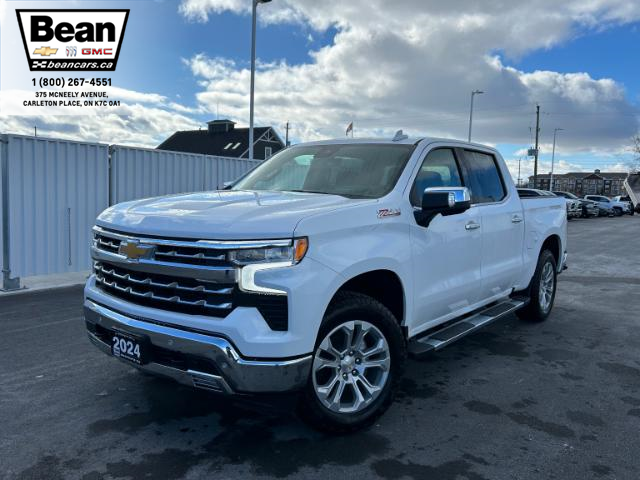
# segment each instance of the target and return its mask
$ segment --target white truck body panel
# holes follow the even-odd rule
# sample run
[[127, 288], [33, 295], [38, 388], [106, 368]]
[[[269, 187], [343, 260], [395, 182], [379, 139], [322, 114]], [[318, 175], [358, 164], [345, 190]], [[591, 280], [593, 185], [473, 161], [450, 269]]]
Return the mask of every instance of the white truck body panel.
[[[408, 139], [398, 143], [417, 145], [392, 191], [379, 199], [350, 199], [335, 195], [307, 193], [248, 191], [222, 191], [169, 196], [124, 203], [107, 209], [96, 221], [99, 226], [132, 235], [199, 240], [265, 240], [308, 237], [309, 245], [305, 258], [297, 265], [260, 271], [255, 276], [255, 284], [287, 292], [288, 302], [288, 331], [272, 331], [256, 308], [237, 308], [224, 318], [186, 314], [146, 307], [111, 296], [96, 286], [95, 276], [90, 277], [85, 290], [86, 302], [95, 302], [136, 318], [151, 319], [164, 325], [193, 329], [230, 339], [242, 356], [254, 358], [287, 358], [310, 354], [313, 350], [322, 319], [332, 298], [346, 282], [361, 274], [378, 270], [392, 271], [401, 282], [404, 294], [404, 318], [400, 319], [409, 338], [433, 327], [526, 288], [532, 278], [543, 242], [555, 236], [559, 243], [558, 270], [562, 269], [567, 245], [565, 199], [554, 197], [521, 200], [502, 157], [496, 150], [479, 145], [440, 139]], [[495, 156], [507, 193], [500, 202], [476, 204], [462, 214], [435, 217], [427, 229], [417, 224], [409, 195], [413, 182], [425, 156], [431, 151], [440, 147], [477, 150]], [[390, 144], [388, 140], [362, 140], [321, 141], [315, 144], [371, 143]], [[398, 214], [381, 217], [380, 212], [387, 209]]]

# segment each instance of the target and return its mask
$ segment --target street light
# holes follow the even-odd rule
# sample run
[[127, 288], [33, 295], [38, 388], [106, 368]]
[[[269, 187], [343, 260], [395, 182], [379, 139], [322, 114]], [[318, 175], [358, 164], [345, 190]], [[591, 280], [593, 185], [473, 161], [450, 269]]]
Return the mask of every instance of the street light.
[[474, 96], [477, 95], [483, 94], [484, 92], [479, 90], [475, 90], [471, 92], [471, 96], [470, 113], [469, 124], [468, 141], [471, 142], [472, 128], [473, 115], [474, 101]]
[[554, 161], [555, 157], [556, 141], [557, 132], [565, 130], [562, 128], [555, 128], [554, 131], [553, 143], [552, 156], [552, 161], [550, 177], [549, 190], [553, 192], [553, 177]]
[[256, 42], [256, 28], [257, 6], [262, 3], [268, 3], [272, 0], [253, 0], [252, 5], [252, 35], [251, 58], [251, 69], [250, 92], [250, 116], [249, 139], [249, 159], [253, 161], [254, 155], [254, 99], [255, 77]]

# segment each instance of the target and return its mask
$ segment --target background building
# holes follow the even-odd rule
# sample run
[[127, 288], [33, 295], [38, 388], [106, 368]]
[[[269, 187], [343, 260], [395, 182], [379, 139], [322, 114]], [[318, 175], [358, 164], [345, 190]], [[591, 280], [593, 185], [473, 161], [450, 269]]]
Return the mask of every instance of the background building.
[[[235, 128], [235, 122], [226, 119], [207, 122], [208, 129], [204, 130], [178, 131], [158, 146], [156, 149], [227, 157], [248, 158], [249, 146], [249, 128]], [[283, 142], [272, 127], [254, 127], [254, 159], [263, 161], [285, 147]]]
[[[557, 191], [564, 191], [573, 193], [578, 196], [590, 195], [595, 194], [610, 196], [614, 196], [624, 194], [623, 187], [624, 182], [628, 175], [627, 173], [615, 172], [602, 172], [597, 169], [592, 173], [584, 172], [572, 172], [553, 175], [553, 189]], [[536, 182], [534, 186], [534, 176], [529, 176], [529, 188], [536, 188], [544, 190], [549, 190], [550, 184], [550, 174], [538, 174]]]

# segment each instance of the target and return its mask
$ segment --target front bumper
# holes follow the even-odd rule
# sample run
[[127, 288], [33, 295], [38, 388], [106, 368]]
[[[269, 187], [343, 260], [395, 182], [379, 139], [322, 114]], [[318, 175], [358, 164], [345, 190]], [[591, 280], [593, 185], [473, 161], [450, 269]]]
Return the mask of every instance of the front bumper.
[[86, 298], [84, 305], [84, 314], [89, 337], [93, 344], [105, 353], [111, 355], [111, 348], [108, 338], [109, 332], [118, 331], [145, 337], [149, 340], [151, 355], [150, 361], [143, 365], [129, 364], [149, 373], [169, 377], [183, 384], [203, 389], [230, 394], [235, 393], [253, 393], [282, 392], [300, 389], [306, 384], [311, 366], [312, 356], [307, 355], [286, 359], [244, 359], [231, 342], [222, 337], [180, 329], [131, 317], [105, 307]]

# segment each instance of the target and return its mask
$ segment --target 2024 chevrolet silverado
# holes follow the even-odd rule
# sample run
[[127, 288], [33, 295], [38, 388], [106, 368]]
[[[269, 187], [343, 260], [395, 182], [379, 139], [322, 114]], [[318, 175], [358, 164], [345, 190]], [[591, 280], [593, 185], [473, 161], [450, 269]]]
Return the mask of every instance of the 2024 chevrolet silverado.
[[531, 321], [543, 321], [553, 308], [557, 275], [565, 265], [567, 249], [565, 199], [553, 197], [520, 200], [505, 164], [498, 151], [477, 144], [428, 138], [411, 139], [399, 134], [392, 140], [343, 140], [309, 143], [285, 149], [247, 174], [227, 190], [178, 195], [122, 203], [105, 210], [97, 220], [91, 252], [95, 264], [85, 290], [84, 312], [90, 340], [100, 349], [143, 370], [203, 389], [231, 394], [300, 391], [299, 411], [306, 420], [324, 430], [347, 431], [370, 424], [391, 404], [408, 352], [418, 356], [438, 349], [511, 312]]

